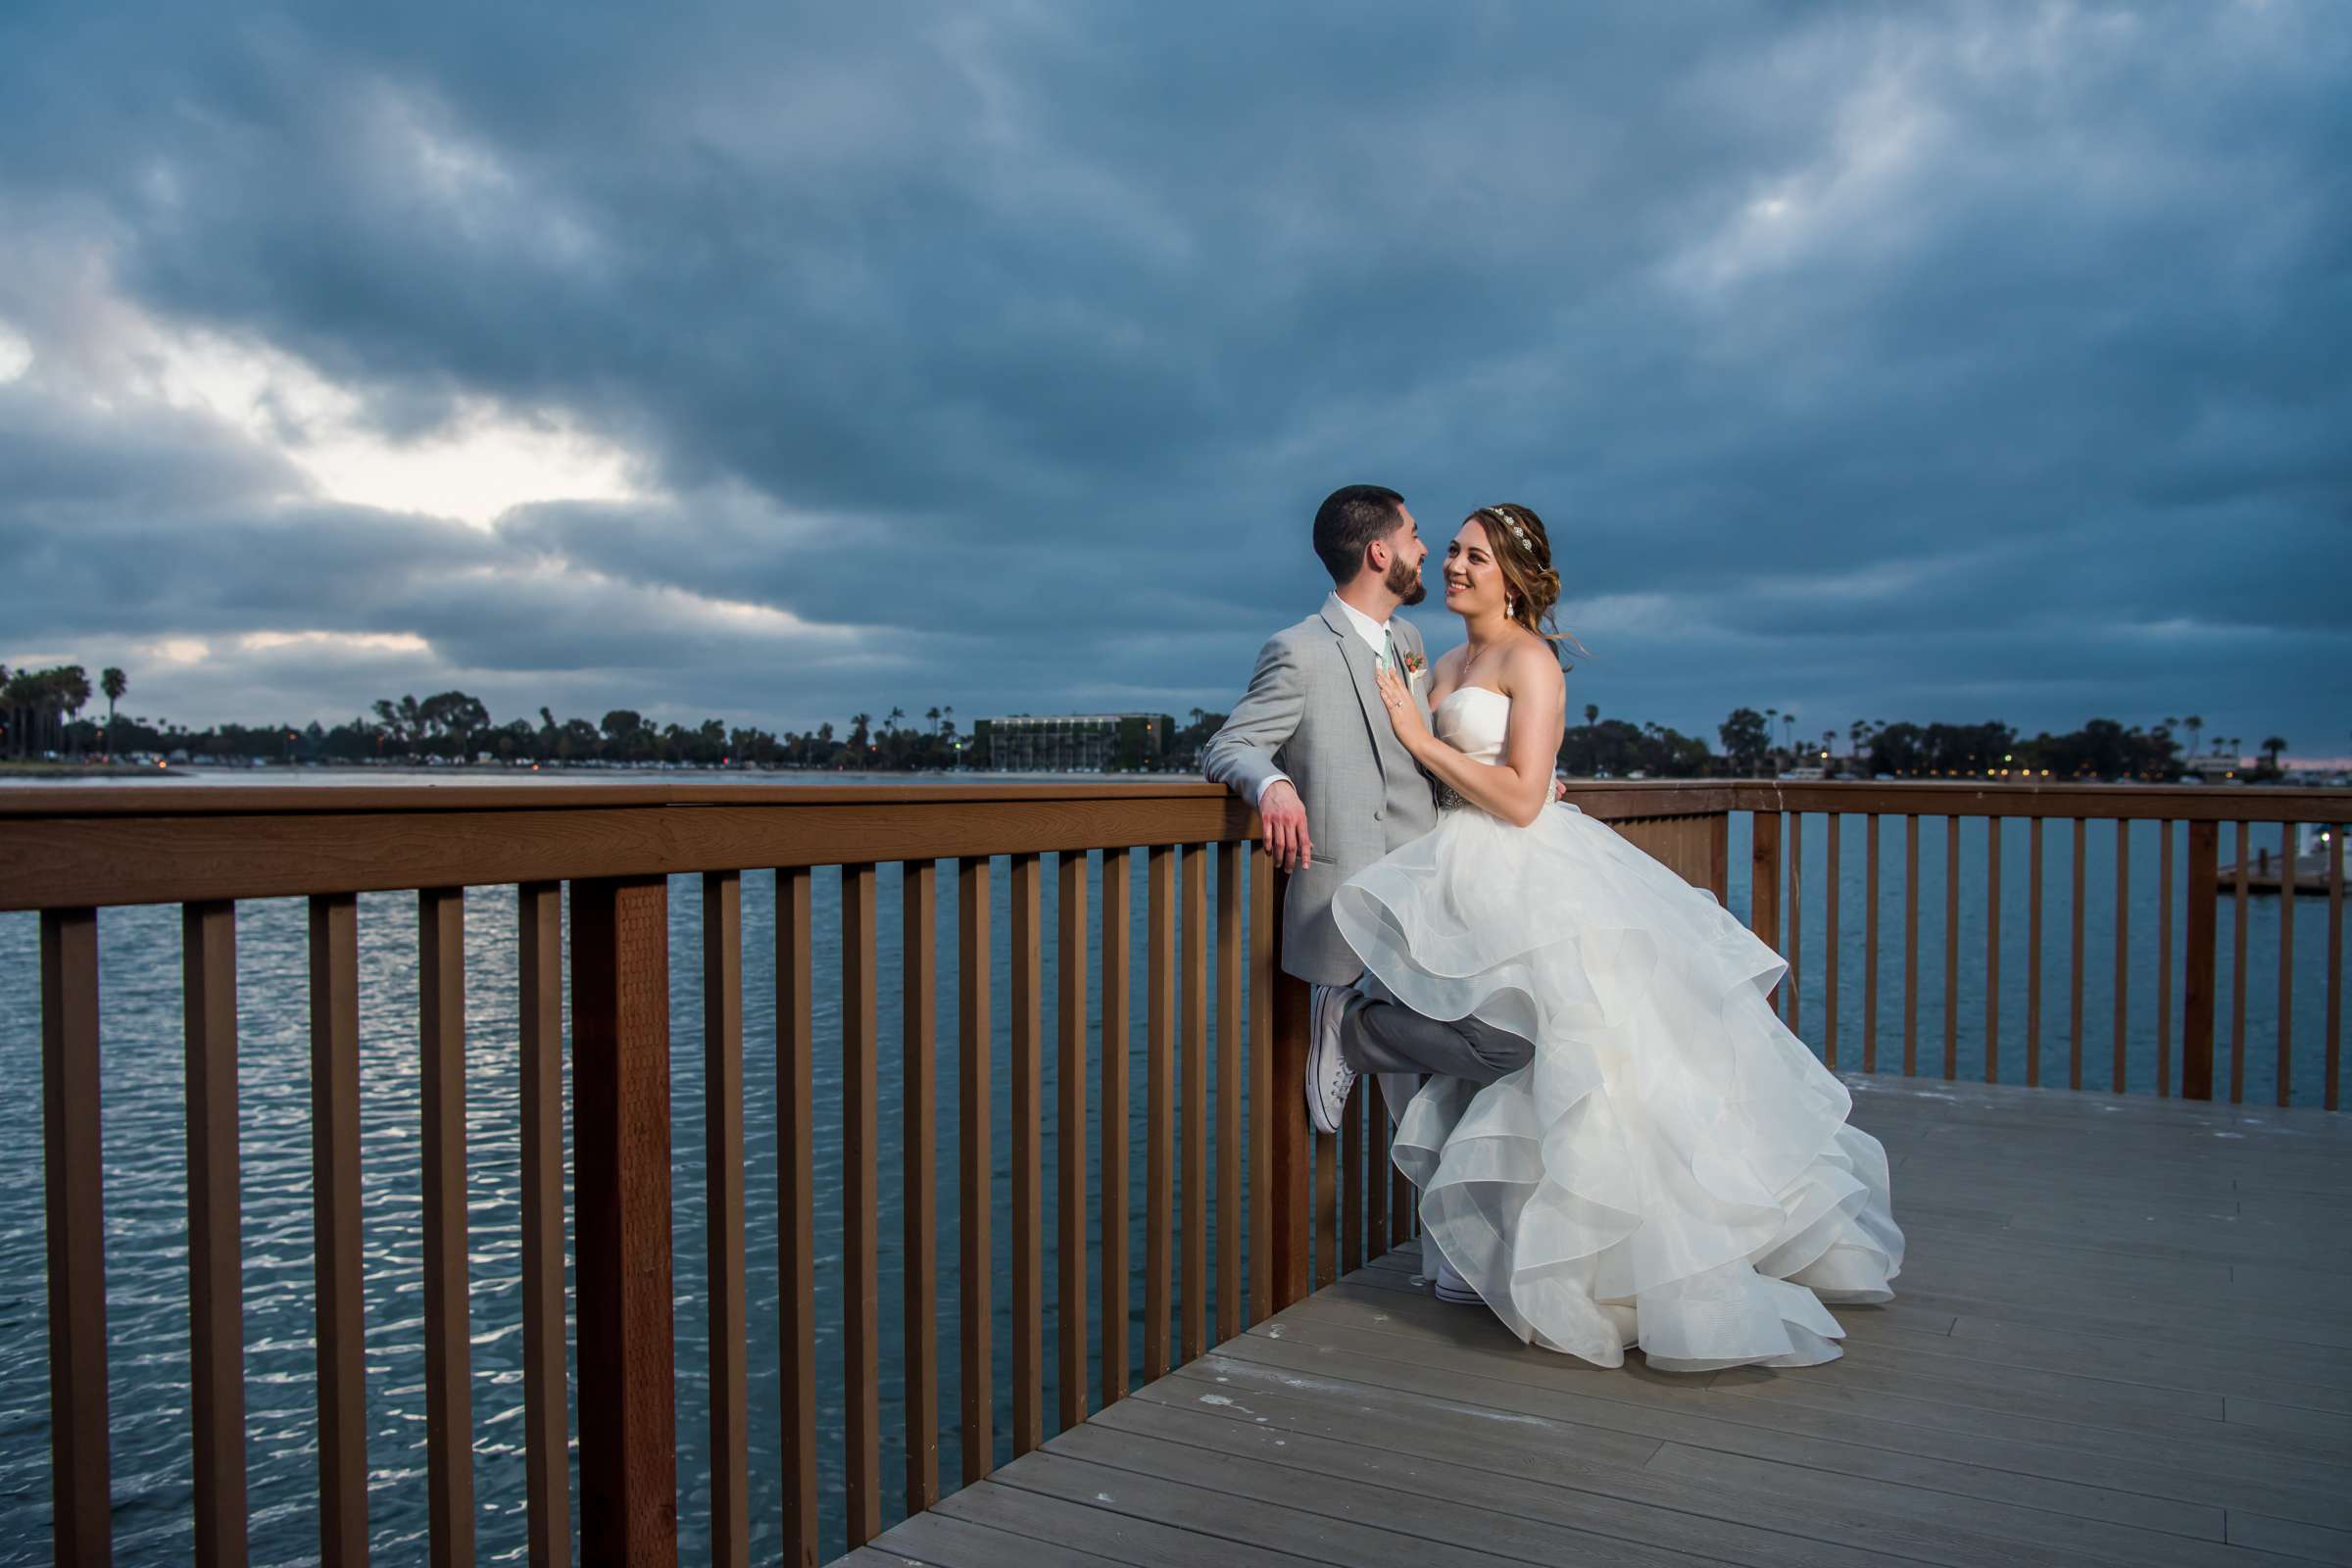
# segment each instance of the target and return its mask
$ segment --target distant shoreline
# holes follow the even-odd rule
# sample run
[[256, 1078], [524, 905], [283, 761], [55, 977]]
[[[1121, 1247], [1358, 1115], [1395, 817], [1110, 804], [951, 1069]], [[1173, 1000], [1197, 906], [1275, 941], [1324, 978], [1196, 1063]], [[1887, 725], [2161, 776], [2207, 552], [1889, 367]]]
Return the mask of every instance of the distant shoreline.
[[904, 784], [1002, 783], [1011, 781], [1088, 781], [1114, 785], [1198, 777], [1189, 773], [1111, 773], [920, 769], [861, 771], [804, 768], [650, 768], [599, 765], [536, 767], [484, 764], [451, 766], [294, 765], [248, 766], [185, 763], [166, 767], [124, 763], [0, 761], [0, 786], [88, 782], [130, 786], [163, 784], [354, 786], [408, 782], [422, 784], [525, 785], [540, 782], [640, 784], [652, 779], [691, 778], [697, 782], [837, 785], [846, 783]]

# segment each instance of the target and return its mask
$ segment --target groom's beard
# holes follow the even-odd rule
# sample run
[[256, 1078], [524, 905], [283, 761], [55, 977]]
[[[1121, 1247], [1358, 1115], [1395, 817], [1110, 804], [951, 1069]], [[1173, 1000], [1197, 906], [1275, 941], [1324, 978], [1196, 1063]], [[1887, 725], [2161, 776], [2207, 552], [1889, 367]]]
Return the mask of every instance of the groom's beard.
[[1427, 595], [1419, 564], [1409, 564], [1400, 557], [1392, 562], [1384, 583], [1385, 589], [1397, 597], [1403, 606], [1413, 606], [1422, 603]]

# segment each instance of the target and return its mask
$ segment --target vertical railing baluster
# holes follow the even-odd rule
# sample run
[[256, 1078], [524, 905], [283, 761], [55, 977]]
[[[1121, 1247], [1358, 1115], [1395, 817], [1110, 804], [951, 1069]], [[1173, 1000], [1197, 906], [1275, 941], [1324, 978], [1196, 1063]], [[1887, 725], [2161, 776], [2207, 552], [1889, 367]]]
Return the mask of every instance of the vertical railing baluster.
[[[1751, 812], [1750, 929], [1759, 940], [1777, 952], [1781, 950], [1780, 907], [1782, 870], [1780, 860], [1781, 815], [1778, 811], [1759, 808]], [[1777, 1013], [1781, 1003], [1776, 992], [1771, 998]]]
[[2277, 1104], [2283, 1108], [2291, 1103], [2292, 979], [2295, 906], [2298, 894], [2297, 825], [2292, 820], [2280, 823], [2281, 845], [2279, 897]]
[[940, 1497], [937, 1197], [938, 1081], [937, 1023], [938, 985], [936, 862], [927, 859], [905, 862], [902, 884], [902, 1000], [903, 1341], [906, 1458], [905, 1508], [908, 1516], [930, 1508]]
[[464, 899], [462, 888], [435, 888], [418, 894], [420, 967], [424, 1317], [425, 1321], [427, 1487], [431, 1560], [435, 1568], [461, 1568], [473, 1562], [473, 1503], [465, 1086]]
[[1182, 1194], [1182, 1290], [1179, 1346], [1180, 1361], [1189, 1363], [1204, 1350], [1209, 1291], [1207, 1139], [1211, 1113], [1207, 1099], [1207, 950], [1205, 878], [1206, 847], [1194, 844], [1183, 849], [1180, 871], [1182, 933], [1181, 958]]
[[2158, 898], [2157, 1032], [2156, 1092], [2160, 1098], [2169, 1098], [2172, 1092], [2171, 1054], [2172, 1043], [2174, 892], [2174, 822], [2163, 818], [2157, 822], [2159, 837]]
[[1718, 903], [1728, 905], [1730, 850], [1730, 811], [1726, 809], [1710, 816], [1707, 820], [1708, 884], [1714, 892]]
[[2181, 1091], [2185, 1099], [2209, 1101], [2214, 1097], [2216, 984], [2216, 929], [2218, 922], [2218, 822], [2193, 820], [2187, 827], [2186, 916], [2185, 920]]
[[706, 871], [702, 880], [707, 1266], [710, 1400], [710, 1561], [725, 1568], [745, 1568], [749, 1561], [748, 1366], [745, 1268], [741, 878], [737, 870]]
[[842, 867], [842, 928], [844, 1286], [848, 1538], [853, 1549], [880, 1531], [880, 1476], [878, 1221], [878, 977], [875, 868], [868, 862]]
[[1863, 1071], [1874, 1074], [1878, 1068], [1879, 976], [1881, 875], [1880, 814], [1876, 811], [1866, 814], [1866, 899], [1864, 966], [1865, 970]]
[[1102, 1241], [1100, 1401], [1105, 1407], [1127, 1396], [1130, 1367], [1129, 1090], [1131, 894], [1131, 853], [1122, 847], [1104, 851], [1101, 888], [1102, 962], [1100, 1006], [1102, 1186], [1100, 1229]]
[[2236, 863], [2232, 880], [2233, 916], [2230, 1100], [2232, 1104], [2242, 1102], [2247, 1054], [2249, 893], [2251, 852], [2250, 823], [2242, 819], [2234, 824]]
[[1917, 1075], [1919, 912], [1920, 816], [1915, 812], [1905, 817], [1905, 903], [1904, 925], [1905, 956], [1903, 991], [1903, 1071], [1906, 1076]]
[[1960, 843], [1962, 819], [1957, 813], [1944, 816], [1945, 861], [1944, 884], [1943, 1025], [1944, 1029], [1943, 1077], [1947, 1082], [1956, 1078], [1958, 1006]]
[[1390, 1249], [1391, 1130], [1385, 1093], [1378, 1075], [1373, 1075], [1366, 1085], [1368, 1135], [1366, 1185], [1366, 1231], [1365, 1257], [1374, 1260]]
[[560, 883], [535, 881], [517, 889], [517, 979], [519, 1022], [520, 1200], [527, 1550], [532, 1568], [559, 1568], [571, 1559], [569, 1505], [569, 1409], [566, 1363], [566, 1300], [564, 1193], [563, 943]]
[[368, 1561], [368, 1489], [360, 1124], [357, 895], [319, 895], [309, 900], [315, 1319], [317, 1345], [321, 1562], [332, 1568]]
[[1793, 1034], [1800, 1031], [1803, 841], [1804, 812], [1791, 811], [1788, 820], [1788, 899], [1786, 920], [1788, 971], [1787, 1025]]
[[1255, 842], [1249, 848], [1250, 965], [1249, 1085], [1250, 1091], [1248, 1198], [1250, 1236], [1249, 1317], [1253, 1324], [1271, 1315], [1277, 1292], [1274, 1218], [1277, 1195], [1273, 1154], [1276, 1120], [1272, 1090], [1275, 1055], [1275, 1015], [1278, 906], [1275, 898], [1275, 873], [1271, 854]]
[[2128, 1060], [2129, 928], [2131, 818], [2119, 817], [2116, 821], [2116, 904], [2114, 947], [2112, 1092], [2120, 1094], [2126, 1091]]
[[2072, 823], [2072, 893], [2070, 903], [2071, 934], [2070, 980], [2070, 1032], [2069, 1088], [2080, 1091], [2082, 1084], [2084, 969], [2085, 859], [2088, 820], [2077, 817]]
[[1841, 820], [1840, 814], [1833, 810], [1824, 815], [1826, 840], [1824, 970], [1825, 976], [1825, 1063], [1834, 1071], [1839, 1063], [1838, 1050]]
[[812, 875], [806, 865], [776, 869], [775, 914], [777, 1053], [779, 1340], [784, 1558], [788, 1568], [816, 1568], [819, 1547], [818, 1448], [815, 1366], [814, 1244], [813, 1012], [814, 1008]]
[[1338, 1279], [1338, 1193], [1337, 1172], [1340, 1140], [1336, 1137], [1316, 1137], [1309, 1140], [1313, 1163], [1313, 1213], [1314, 1262], [1311, 1288], [1321, 1290]]
[[675, 1563], [677, 1531], [671, 1239], [669, 997], [666, 878], [578, 879], [570, 884], [570, 949], [573, 1039], [574, 1207], [581, 1534], [590, 1560], [667, 1568]]
[[1362, 1268], [1366, 1174], [1364, 1154], [1367, 1134], [1366, 1119], [1373, 1085], [1370, 1080], [1359, 1081], [1359, 1092], [1351, 1095], [1344, 1110], [1339, 1141], [1341, 1202], [1339, 1237], [1340, 1255], [1338, 1269], [1343, 1276]]
[[1042, 865], [1036, 854], [1009, 857], [1010, 1033], [1008, 1043], [1009, 1093], [1013, 1416], [1012, 1450], [1015, 1459], [1041, 1446], [1044, 1440], [1042, 1123]]
[[44, 1211], [46, 1234], [54, 1560], [64, 1568], [101, 1568], [112, 1561], [109, 1406], [100, 1067], [98, 917], [95, 908], [43, 909], [40, 917]]
[[1984, 1080], [1988, 1085], [1999, 1082], [2000, 949], [2002, 817], [1987, 815], [1987, 864], [1984, 1032]]
[[2337, 1110], [2342, 1006], [2343, 936], [2343, 824], [2331, 822], [2326, 829], [2328, 863], [2328, 951], [2323, 1108]]
[[963, 1478], [967, 1486], [986, 1477], [994, 1469], [993, 1403], [993, 1298], [992, 1031], [991, 965], [993, 961], [989, 859], [977, 857], [958, 861], [959, 1082], [958, 1086], [960, 1428]]
[[[1314, 1141], [1302, 1091], [1308, 1049], [1309, 987], [1282, 970], [1279, 916], [1269, 921], [1277, 937], [1271, 981], [1273, 985], [1271, 1073], [1258, 1114], [1269, 1124], [1272, 1145], [1267, 1163], [1272, 1210], [1270, 1232], [1274, 1277], [1270, 1306], [1277, 1312], [1303, 1298], [1313, 1289], [1310, 1209]], [[1287, 898], [1287, 873], [1272, 879], [1271, 906], [1279, 911]]]
[[881, 1530], [878, 1201], [878, 1009], [876, 870], [871, 861], [844, 864], [841, 874], [842, 963], [841, 968], [842, 1066], [844, 1438], [846, 1539], [851, 1551], [874, 1538]]
[[[247, 1541], [242, 1326], [234, 906], [224, 900], [183, 906], [183, 950], [191, 1346], [193, 1374], [195, 1559], [201, 1568], [230, 1568], [245, 1561]], [[432, 1265], [429, 1208], [426, 1264]]]
[[1243, 1098], [1241, 1036], [1241, 942], [1242, 908], [1241, 844], [1227, 840], [1217, 846], [1216, 983], [1217, 1116], [1216, 1153], [1217, 1175], [1217, 1339], [1220, 1344], [1241, 1333], [1241, 1109]]
[[1057, 937], [1057, 1267], [1059, 1424], [1065, 1430], [1085, 1420], [1089, 1410], [1087, 1208], [1087, 987], [1090, 934], [1088, 904], [1090, 864], [1086, 851], [1064, 851], [1058, 856]]
[[1147, 1137], [1144, 1378], [1149, 1384], [1170, 1371], [1170, 1334], [1173, 1199], [1173, 1150], [1176, 955], [1175, 848], [1156, 844], [1147, 851]]
[[2036, 814], [2029, 824], [2029, 911], [2026, 1085], [2038, 1088], [2041, 1080], [2042, 956], [2044, 897], [2044, 819]]

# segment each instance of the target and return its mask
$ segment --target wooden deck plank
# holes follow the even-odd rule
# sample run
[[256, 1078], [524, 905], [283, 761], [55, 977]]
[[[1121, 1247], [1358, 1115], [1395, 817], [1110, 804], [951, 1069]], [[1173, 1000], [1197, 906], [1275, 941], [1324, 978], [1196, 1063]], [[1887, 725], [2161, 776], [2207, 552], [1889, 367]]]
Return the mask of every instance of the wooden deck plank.
[[1614, 1538], [1549, 1528], [1506, 1516], [1400, 1497], [1393, 1491], [1324, 1479], [1311, 1489], [1266, 1467], [1182, 1446], [1081, 1428], [1061, 1440], [1089, 1451], [1118, 1456], [1139, 1467], [1130, 1469], [1054, 1452], [1046, 1464], [1003, 1473], [1006, 1484], [1024, 1486], [1071, 1500], [1094, 1499], [1113, 1510], [1348, 1568], [1365, 1564], [1414, 1562], [1436, 1568], [1483, 1568], [1510, 1562], [1623, 1568], [1693, 1568], [1704, 1559], [1639, 1546]]
[[[919, 1563], [944, 1568], [1098, 1568], [1120, 1560], [1066, 1545], [1046, 1537], [1022, 1534], [939, 1511], [912, 1516], [882, 1538], [877, 1546], [887, 1551], [883, 1561]], [[974, 1490], [983, 1494], [1004, 1491], [991, 1481]]]
[[[1084, 1548], [1115, 1562], [1146, 1568], [1188, 1568], [1210, 1561], [1232, 1562], [1239, 1568], [1293, 1568], [1309, 1559], [1275, 1550], [1230, 1536], [1221, 1538], [1152, 1518], [1130, 1515], [1102, 1505], [1109, 1497], [1076, 1502], [1048, 1491], [1016, 1487], [995, 1480], [945, 1499], [938, 1510], [957, 1520], [977, 1524], [1038, 1544], [1084, 1542]], [[1032, 1455], [1019, 1462], [1032, 1471], [1054, 1465], [1053, 1459]]]
[[[1514, 1518], [1615, 1539], [1636, 1547], [1658, 1548], [1764, 1568], [1827, 1568], [1839, 1563], [1858, 1568], [1886, 1560], [1882, 1554], [1829, 1541], [1785, 1516], [1774, 1529], [1664, 1504], [1671, 1489], [1651, 1485], [1651, 1499], [1629, 1499], [1607, 1491], [1560, 1484], [1557, 1472], [1531, 1475], [1525, 1448], [1513, 1454], [1518, 1463], [1500, 1462], [1490, 1437], [1453, 1461], [1433, 1457], [1429, 1441], [1409, 1417], [1385, 1436], [1401, 1441], [1403, 1448], [1306, 1432], [1288, 1420], [1231, 1419], [1212, 1407], [1172, 1407], [1140, 1397], [1114, 1423], [1120, 1431], [1204, 1448], [1276, 1472], [1301, 1472], [1315, 1480], [1270, 1475], [1272, 1487], [1314, 1485], [1338, 1477], [1390, 1493], [1400, 1509], [1475, 1507], [1494, 1517]], [[1484, 1544], [1495, 1544], [1483, 1521], [1470, 1527]], [[1274, 1401], [1252, 1395], [1250, 1406], [1261, 1414]], [[1638, 1488], [1640, 1471], [1628, 1471], [1625, 1485]]]
[[[1417, 1482], [1432, 1458], [1495, 1474], [1812, 1540], [1839, 1542], [1920, 1561], [1969, 1565], [2051, 1560], [2041, 1546], [2137, 1564], [2217, 1562], [2214, 1542], [2145, 1531], [1788, 1465], [1755, 1461], [1752, 1479], [1720, 1468], [1695, 1488], [1678, 1472], [1692, 1458], [1737, 1459], [1674, 1445], [1643, 1444], [1650, 1453], [1628, 1457], [1621, 1436], [1466, 1405], [1417, 1400], [1362, 1385], [1333, 1384], [1308, 1393], [1286, 1388], [1277, 1375], [1226, 1361], [1217, 1372], [1189, 1373], [1139, 1395], [1139, 1403], [1192, 1401], [1188, 1409], [1244, 1425], [1263, 1442], [1288, 1444], [1295, 1432], [1349, 1442], [1400, 1455], [1393, 1473]], [[1749, 1552], [1773, 1549], [1770, 1541], [1745, 1544]]]
[[[1801, 1438], [1868, 1444], [1884, 1449], [1982, 1464], [2102, 1488], [2263, 1509], [2286, 1517], [2352, 1528], [2352, 1502], [2334, 1497], [2328, 1465], [2236, 1451], [2227, 1444], [2228, 1428], [2213, 1422], [2216, 1442], [2200, 1445], [2072, 1422], [2037, 1420], [1884, 1395], [1863, 1384], [1848, 1388], [1774, 1383], [1775, 1395], [1710, 1390], [1704, 1378], [1650, 1372], [1635, 1359], [1613, 1373], [1560, 1366], [1561, 1356], [1517, 1348], [1498, 1325], [1485, 1325], [1515, 1348], [1508, 1353], [1450, 1346], [1434, 1335], [1390, 1336], [1337, 1325], [1303, 1310], [1317, 1303], [1302, 1303], [1280, 1346], [1318, 1357], [1308, 1365], [1357, 1364], [1410, 1356], [1415, 1367], [1652, 1412], [1690, 1416]], [[1226, 1353], [1245, 1358], [1254, 1350], [1238, 1342]]]
[[1613, 1370], [1524, 1347], [1482, 1309], [1439, 1303], [1420, 1277], [1417, 1246], [1385, 1254], [877, 1541], [876, 1548], [935, 1568], [1117, 1563], [1155, 1568], [1195, 1563], [1724, 1563], [1778, 1568], [1915, 1562], [1956, 1568], [2082, 1562], [2185, 1568], [2352, 1560], [2352, 1257], [2334, 1194], [2352, 1191], [2352, 1144], [2338, 1115], [1963, 1084], [1888, 1085], [1853, 1079], [1856, 1122], [1886, 1144], [1910, 1252], [1892, 1303], [1833, 1309], [1847, 1332], [1844, 1358], [1819, 1367], [1680, 1375], [1651, 1372], [1637, 1352]]

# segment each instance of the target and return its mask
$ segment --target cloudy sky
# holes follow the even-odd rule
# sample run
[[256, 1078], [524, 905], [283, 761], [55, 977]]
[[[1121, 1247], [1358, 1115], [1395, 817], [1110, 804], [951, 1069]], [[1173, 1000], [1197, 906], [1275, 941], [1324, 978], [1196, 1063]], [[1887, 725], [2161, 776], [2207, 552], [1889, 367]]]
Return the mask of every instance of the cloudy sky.
[[1733, 705], [1793, 707], [1811, 734], [1860, 718], [2007, 719], [2029, 729], [2201, 713], [2209, 735], [2284, 735], [2308, 758], [2352, 747], [2352, 23], [2339, 0], [2129, 5], [710, 5], [264, 7], [12, 4], [0, 18], [0, 662], [125, 665], [132, 712], [188, 722], [350, 716], [378, 695], [465, 688], [504, 718], [622, 707], [796, 728], [854, 712], [1223, 709], [1267, 631], [1311, 610], [1327, 586], [1306, 544], [1314, 503], [1339, 482], [1394, 484], [1440, 539], [1476, 504], [1521, 500], [1549, 520], [1583, 642], [1570, 701], [1707, 734]]

